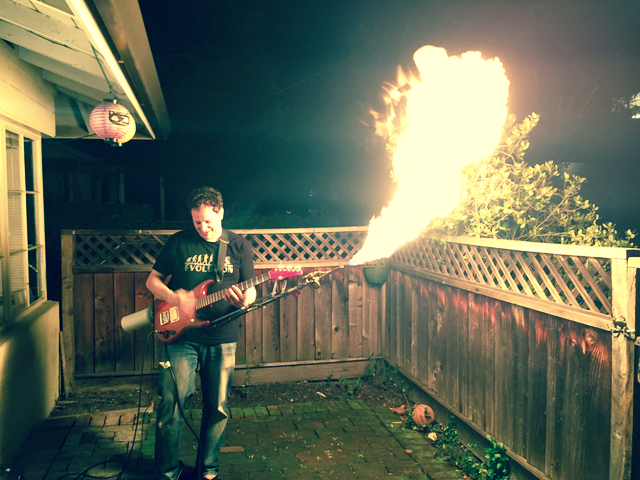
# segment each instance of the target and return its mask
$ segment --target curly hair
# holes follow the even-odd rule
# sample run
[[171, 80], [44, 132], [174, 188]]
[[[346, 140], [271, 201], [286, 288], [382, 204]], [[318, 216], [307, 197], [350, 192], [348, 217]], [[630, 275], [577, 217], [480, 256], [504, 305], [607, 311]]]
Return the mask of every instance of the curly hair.
[[193, 189], [188, 199], [187, 204], [189, 211], [194, 210], [198, 210], [203, 205], [210, 206], [217, 214], [223, 206], [223, 200], [220, 192], [210, 187], [202, 187]]

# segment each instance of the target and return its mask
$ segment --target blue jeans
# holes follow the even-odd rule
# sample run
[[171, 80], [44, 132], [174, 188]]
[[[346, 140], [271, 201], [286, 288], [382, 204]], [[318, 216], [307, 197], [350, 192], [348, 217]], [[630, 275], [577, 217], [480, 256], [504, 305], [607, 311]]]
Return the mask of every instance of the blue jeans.
[[223, 434], [228, 420], [227, 399], [232, 382], [235, 363], [236, 342], [212, 346], [207, 346], [178, 339], [175, 343], [165, 344], [162, 353], [162, 362], [169, 361], [175, 377], [179, 394], [176, 397], [176, 386], [168, 369], [160, 367], [159, 383], [161, 399], [158, 407], [156, 421], [155, 460], [159, 479], [177, 479], [182, 469], [178, 456], [183, 419], [178, 408], [177, 397], [184, 411], [188, 400], [195, 392], [196, 369], [199, 362], [203, 407], [200, 435], [200, 454], [198, 460], [202, 467], [202, 475], [217, 474], [219, 467], [218, 461], [223, 441]]

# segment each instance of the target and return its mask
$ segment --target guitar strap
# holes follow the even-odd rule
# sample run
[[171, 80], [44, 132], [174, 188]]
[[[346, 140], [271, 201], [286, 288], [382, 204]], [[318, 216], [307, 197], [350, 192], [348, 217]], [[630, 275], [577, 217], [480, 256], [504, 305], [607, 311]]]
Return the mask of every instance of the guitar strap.
[[215, 272], [216, 276], [216, 283], [220, 283], [222, 281], [224, 274], [224, 263], [226, 255], [227, 247], [229, 242], [228, 237], [228, 231], [225, 229], [223, 229], [220, 239], [220, 243], [217, 262], [217, 267]]

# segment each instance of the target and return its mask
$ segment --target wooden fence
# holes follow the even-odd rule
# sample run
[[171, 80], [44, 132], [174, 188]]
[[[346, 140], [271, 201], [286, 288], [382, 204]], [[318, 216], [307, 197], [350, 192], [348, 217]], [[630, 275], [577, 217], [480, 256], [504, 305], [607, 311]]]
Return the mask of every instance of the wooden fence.
[[[320, 289], [305, 288], [299, 297], [289, 297], [247, 315], [242, 321], [237, 363], [252, 366], [252, 382], [301, 379], [353, 376], [366, 367], [369, 354], [386, 359], [415, 384], [442, 411], [455, 414], [477, 437], [489, 434], [507, 445], [515, 466], [513, 478], [631, 480], [632, 465], [636, 286], [637, 250], [583, 247], [472, 239], [423, 237], [401, 248], [390, 259], [392, 275], [382, 288], [369, 286], [363, 279], [362, 266], [340, 269], [323, 279]], [[144, 332], [125, 333], [118, 326], [118, 318], [151, 305], [152, 300], [144, 285], [154, 257], [170, 232], [68, 232], [63, 235], [63, 328], [66, 369], [79, 375], [109, 375], [139, 372], [145, 348]], [[305, 272], [343, 266], [364, 243], [366, 228], [240, 231], [253, 245], [257, 269], [263, 270], [281, 263], [304, 265]], [[640, 441], [635, 419], [636, 442]], [[264, 294], [270, 284], [259, 287]]]
[[[153, 338], [149, 341], [149, 332], [144, 329], [127, 333], [118, 326], [122, 317], [152, 306], [153, 298], [144, 285], [156, 257], [172, 231], [105, 232], [87, 231], [64, 231], [62, 240], [63, 276], [63, 324], [65, 376], [66, 388], [73, 390], [73, 377], [124, 375], [142, 371], [157, 370], [161, 343]], [[289, 296], [241, 318], [239, 340], [236, 352], [238, 367], [252, 367], [252, 380], [256, 382], [290, 379], [317, 379], [361, 374], [367, 366], [369, 355], [380, 356], [381, 290], [363, 282], [362, 267], [340, 269], [321, 280], [321, 289], [304, 288], [298, 297]], [[366, 234], [366, 227], [328, 229], [304, 229], [235, 231], [252, 243], [257, 275], [280, 264], [301, 265], [304, 273], [329, 270], [345, 264], [362, 245]], [[273, 285], [269, 282], [258, 286], [258, 297], [268, 294]], [[289, 288], [298, 279], [289, 279]], [[294, 375], [291, 370], [294, 365], [298, 367]]]
[[[637, 250], [584, 247], [487, 240], [424, 237], [402, 247], [392, 256], [394, 270], [386, 286], [386, 311], [384, 323], [389, 341], [383, 347], [383, 355], [438, 403], [483, 436], [489, 434], [508, 445], [510, 455], [518, 461], [512, 477], [573, 480], [631, 479], [632, 463], [635, 315]], [[637, 442], [639, 422], [635, 419]]]

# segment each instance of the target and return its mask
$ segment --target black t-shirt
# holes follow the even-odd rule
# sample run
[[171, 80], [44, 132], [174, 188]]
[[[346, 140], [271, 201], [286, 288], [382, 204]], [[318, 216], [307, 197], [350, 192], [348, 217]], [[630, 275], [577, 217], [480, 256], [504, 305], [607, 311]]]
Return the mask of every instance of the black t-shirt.
[[[194, 228], [176, 233], [170, 237], [157, 258], [153, 268], [162, 275], [172, 275], [167, 286], [173, 291], [180, 289], [191, 290], [204, 281], [216, 278], [215, 273], [220, 242], [208, 242], [201, 237]], [[223, 270], [224, 274], [222, 282], [211, 286], [207, 293], [216, 292], [255, 277], [252, 247], [243, 237], [232, 232], [228, 232], [229, 241]], [[207, 345], [215, 345], [236, 342], [238, 337], [239, 318], [223, 325], [200, 328], [189, 328], [184, 331], [182, 338]], [[236, 309], [225, 301], [221, 300], [211, 306], [198, 310], [198, 317], [205, 320], [214, 320]]]

